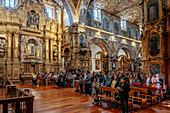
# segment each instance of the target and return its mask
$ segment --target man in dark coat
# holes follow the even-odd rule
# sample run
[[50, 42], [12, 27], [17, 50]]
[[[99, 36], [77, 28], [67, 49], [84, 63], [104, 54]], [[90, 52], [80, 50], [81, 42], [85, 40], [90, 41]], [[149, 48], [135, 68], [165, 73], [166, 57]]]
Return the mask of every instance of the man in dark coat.
[[118, 87], [115, 88], [119, 91], [119, 94], [121, 103], [122, 113], [128, 113], [128, 100], [130, 88], [129, 83], [127, 83], [126, 78], [127, 77], [123, 77], [122, 79], [121, 77], [121, 81], [118, 86]]
[[120, 75], [121, 76], [119, 76], [115, 85], [115, 88], [119, 86], [118, 85], [122, 82], [121, 81], [122, 78], [126, 78], [126, 81], [129, 85], [130, 81], [129, 83], [129, 79], [122, 71]]

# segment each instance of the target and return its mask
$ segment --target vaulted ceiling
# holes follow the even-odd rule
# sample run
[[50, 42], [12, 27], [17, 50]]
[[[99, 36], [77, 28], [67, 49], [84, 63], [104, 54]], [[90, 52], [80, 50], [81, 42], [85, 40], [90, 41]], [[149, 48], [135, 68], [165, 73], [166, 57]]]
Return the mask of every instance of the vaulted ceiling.
[[140, 0], [94, 0], [93, 2], [94, 6], [103, 10], [112, 15], [114, 15], [122, 18], [128, 21], [133, 23], [137, 23], [137, 24], [141, 22], [142, 12], [141, 6], [138, 4], [142, 1]]

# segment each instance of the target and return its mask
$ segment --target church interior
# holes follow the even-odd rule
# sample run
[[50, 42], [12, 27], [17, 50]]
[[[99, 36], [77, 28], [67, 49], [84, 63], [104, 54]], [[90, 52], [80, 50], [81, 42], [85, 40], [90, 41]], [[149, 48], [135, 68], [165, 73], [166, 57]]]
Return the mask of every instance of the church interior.
[[0, 0], [0, 113], [118, 113], [150, 113], [170, 113], [170, 22], [170, 0]]

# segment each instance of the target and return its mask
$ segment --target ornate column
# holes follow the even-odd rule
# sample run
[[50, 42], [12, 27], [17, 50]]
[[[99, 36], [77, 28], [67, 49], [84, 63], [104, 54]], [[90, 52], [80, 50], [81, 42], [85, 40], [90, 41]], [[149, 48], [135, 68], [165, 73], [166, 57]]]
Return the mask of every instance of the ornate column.
[[58, 61], [59, 71], [61, 72], [62, 71], [62, 67], [61, 54], [61, 43], [62, 39], [61, 38], [61, 34], [59, 34], [58, 37]]
[[7, 73], [7, 78], [11, 79], [12, 77], [13, 72], [11, 62], [11, 50], [12, 46], [11, 48], [12, 42], [12, 33], [11, 32], [7, 32], [6, 34], [7, 38], [7, 71], [6, 69]]
[[14, 74], [13, 79], [19, 79], [20, 68], [20, 64], [18, 55], [18, 51], [19, 39], [19, 33], [15, 32], [14, 34], [13, 43], [13, 54], [14, 52], [13, 57], [13, 71], [14, 69], [13, 73], [14, 71], [13, 76]]
[[49, 39], [47, 38], [45, 38], [45, 57], [46, 55], [45, 59], [46, 63], [49, 63]]
[[50, 48], [50, 52], [51, 54], [50, 55], [51, 63], [53, 63], [53, 39], [50, 40], [50, 46], [51, 44]]
[[19, 34], [15, 33], [14, 36], [14, 61], [19, 61], [18, 56], [18, 52], [19, 38]]
[[12, 40], [12, 33], [8, 32], [10, 33], [7, 33], [7, 61], [11, 61], [11, 48], [12, 42], [11, 44]]

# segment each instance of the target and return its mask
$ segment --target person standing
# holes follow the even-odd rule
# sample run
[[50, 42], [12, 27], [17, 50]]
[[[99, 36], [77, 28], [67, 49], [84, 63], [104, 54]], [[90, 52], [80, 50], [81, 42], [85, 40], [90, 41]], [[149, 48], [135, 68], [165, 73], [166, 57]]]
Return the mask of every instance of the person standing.
[[134, 87], [140, 87], [140, 82], [138, 78], [138, 75], [137, 77], [136, 75], [135, 80], [133, 80], [131, 84], [133, 88]]
[[101, 70], [98, 77], [99, 81], [99, 84], [101, 87], [104, 80], [104, 75], [103, 75]]
[[99, 99], [98, 94], [100, 89], [99, 84], [99, 82], [97, 78], [94, 78], [94, 81], [92, 85], [92, 97], [94, 100], [93, 104], [96, 105], [98, 105]]
[[160, 77], [160, 74], [157, 74], [156, 77], [157, 77], [156, 80], [156, 84], [157, 88], [161, 88], [159, 87], [163, 88], [163, 78]]
[[83, 94], [83, 77], [84, 76], [80, 75], [79, 82], [80, 89], [80, 93]]
[[89, 91], [91, 81], [90, 83], [90, 76], [89, 71], [85, 71], [85, 74], [83, 82], [84, 82], [85, 86], [85, 94], [88, 95], [89, 94], [90, 96], [90, 89]]
[[[105, 87], [111, 87], [111, 76], [108, 75], [108, 72], [105, 72], [105, 76], [106, 76], [104, 79], [104, 83], [103, 83]], [[106, 92], [106, 96], [110, 96], [111, 98], [111, 92], [107, 91]]]
[[76, 70], [75, 79], [75, 84], [76, 90], [73, 92], [79, 92], [79, 79], [80, 75], [78, 70]]
[[129, 85], [129, 78], [125, 76], [126, 75], [122, 72], [121, 71], [120, 78], [119, 76], [115, 85], [115, 88], [118, 87], [118, 86], [121, 82], [121, 80], [123, 77], [126, 78], [126, 81]]
[[36, 72], [35, 72], [32, 77], [32, 81], [34, 86], [38, 85], [37, 84], [37, 76]]
[[156, 78], [154, 76], [153, 78], [153, 73], [150, 73], [150, 77], [148, 77], [146, 83], [148, 87], [155, 87], [156, 82]]
[[129, 83], [127, 83], [126, 79], [128, 78], [124, 77], [122, 79], [121, 77], [121, 82], [119, 84], [116, 88], [119, 92], [119, 93], [121, 104], [122, 113], [128, 113], [128, 101], [130, 88]]

